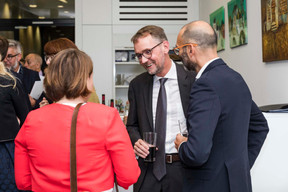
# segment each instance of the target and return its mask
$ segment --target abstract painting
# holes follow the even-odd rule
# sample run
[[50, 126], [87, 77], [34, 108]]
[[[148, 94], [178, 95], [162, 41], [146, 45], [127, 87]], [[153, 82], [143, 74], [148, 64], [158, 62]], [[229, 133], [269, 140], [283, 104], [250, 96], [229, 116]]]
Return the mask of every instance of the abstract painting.
[[225, 49], [225, 21], [224, 6], [222, 6], [222, 7], [218, 9], [212, 13], [210, 15], [210, 24], [214, 29], [217, 35], [218, 40], [217, 43], [217, 51], [220, 51]]
[[261, 0], [261, 5], [262, 27], [262, 43], [263, 61], [266, 62], [282, 60], [288, 60], [288, 23], [287, 25], [288, 4], [287, 0]]
[[229, 2], [228, 3], [228, 16], [229, 30], [229, 34], [230, 46], [231, 48], [239, 46], [245, 44], [247, 44], [248, 40], [247, 25], [247, 21], [246, 0], [233, 0]]

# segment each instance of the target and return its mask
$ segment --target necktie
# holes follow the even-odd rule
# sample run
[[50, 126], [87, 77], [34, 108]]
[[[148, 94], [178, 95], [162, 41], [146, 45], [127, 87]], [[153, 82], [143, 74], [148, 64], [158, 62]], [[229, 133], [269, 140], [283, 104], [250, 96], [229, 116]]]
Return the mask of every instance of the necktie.
[[157, 144], [158, 150], [156, 153], [156, 160], [153, 165], [153, 172], [156, 178], [160, 181], [166, 174], [165, 150], [166, 127], [167, 106], [167, 102], [165, 86], [164, 85], [167, 80], [167, 78], [162, 78], [158, 81], [160, 81], [160, 86], [157, 104], [156, 110], [155, 129], [155, 130], [157, 134]]

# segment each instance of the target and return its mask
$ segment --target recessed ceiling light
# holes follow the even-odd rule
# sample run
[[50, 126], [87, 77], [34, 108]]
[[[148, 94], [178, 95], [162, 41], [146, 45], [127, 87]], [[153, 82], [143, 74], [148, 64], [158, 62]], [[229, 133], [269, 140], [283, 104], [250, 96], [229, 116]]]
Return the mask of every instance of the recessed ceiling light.
[[59, 8], [63, 8], [65, 6], [61, 5], [56, 6]]
[[32, 8], [37, 8], [37, 5], [35, 4], [30, 4], [29, 7]]
[[68, 3], [67, 0], [59, 0], [60, 2], [68, 4], [66, 3]]
[[45, 19], [45, 17], [43, 16], [39, 16], [38, 19]]

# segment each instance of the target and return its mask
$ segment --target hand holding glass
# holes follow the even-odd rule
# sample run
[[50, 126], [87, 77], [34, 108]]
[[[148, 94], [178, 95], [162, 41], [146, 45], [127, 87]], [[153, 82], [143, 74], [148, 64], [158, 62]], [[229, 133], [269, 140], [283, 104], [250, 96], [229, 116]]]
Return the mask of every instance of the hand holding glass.
[[149, 152], [148, 156], [143, 160], [146, 162], [154, 162], [156, 158], [155, 159], [156, 153], [156, 145], [157, 137], [157, 133], [153, 132], [144, 132], [143, 135], [143, 139], [149, 146]]

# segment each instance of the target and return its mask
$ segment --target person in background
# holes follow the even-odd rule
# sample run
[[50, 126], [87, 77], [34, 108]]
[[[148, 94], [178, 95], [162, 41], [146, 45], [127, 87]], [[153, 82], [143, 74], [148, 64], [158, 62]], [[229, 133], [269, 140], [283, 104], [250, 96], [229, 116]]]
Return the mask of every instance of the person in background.
[[89, 56], [83, 52], [77, 49], [67, 49], [58, 53], [51, 62], [46, 70], [44, 84], [46, 90], [46, 94], [51, 98], [54, 103], [38, 109], [31, 111], [16, 138], [15, 143], [15, 176], [17, 187], [22, 190], [31, 190], [36, 192], [49, 191], [57, 191], [66, 192], [70, 191], [70, 132], [73, 110], [78, 103], [84, 103], [80, 108], [77, 120], [76, 142], [77, 156], [77, 169], [78, 191], [98, 192], [99, 191], [112, 192], [114, 184], [114, 173], [116, 174], [116, 178], [119, 185], [126, 189], [131, 185], [136, 182], [140, 174], [140, 172], [127, 131], [116, 109], [100, 104], [87, 102], [89, 96], [93, 90], [93, 65]]
[[8, 51], [6, 57], [4, 61], [6, 67], [18, 78], [19, 78], [22, 84], [24, 91], [27, 95], [28, 98], [26, 102], [31, 104], [29, 106], [29, 110], [30, 110], [35, 106], [36, 102], [36, 100], [31, 97], [30, 94], [31, 91], [35, 82], [40, 80], [39, 74], [36, 72], [32, 70], [28, 69], [24, 67], [20, 64], [20, 61], [22, 57], [22, 48], [21, 43], [15, 40], [9, 39], [8, 38], [9, 46]]
[[21, 100], [25, 94], [19, 81], [11, 74], [7, 71], [4, 65], [3, 60], [7, 53], [9, 43], [5, 38], [0, 36], [0, 123], [0, 175], [0, 191], [10, 191], [17, 192], [18, 190], [15, 183], [14, 170], [14, 140], [29, 111], [26, 103]]
[[[169, 43], [165, 33], [161, 27], [152, 25], [148, 25], [140, 29], [131, 39], [134, 45], [135, 54], [141, 64], [147, 71], [141, 74], [132, 80], [129, 86], [128, 97], [130, 105], [128, 117], [126, 126], [136, 155], [139, 156], [138, 161], [141, 171], [141, 175], [134, 187], [134, 192], [162, 192], [160, 191], [170, 192], [181, 191], [182, 185], [182, 175], [184, 171], [173, 142], [177, 133], [179, 133], [179, 121], [186, 121], [190, 90], [195, 78], [195, 74], [184, 70], [183, 65], [176, 64], [169, 58]], [[160, 82], [162, 78], [167, 78], [165, 85], [166, 90], [167, 100], [167, 114], [164, 114], [166, 121], [159, 125], [164, 127], [163, 134], [159, 133], [160, 129], [155, 124], [160, 121], [156, 116], [157, 110], [156, 110], [158, 95], [160, 88]], [[149, 147], [147, 143], [143, 141], [143, 132], [157, 132], [157, 144], [158, 150], [156, 153], [156, 161], [152, 163], [145, 163], [144, 160], [149, 153]], [[162, 161], [157, 163], [157, 159]]]
[[191, 91], [187, 122], [189, 132], [188, 139], [178, 134], [175, 141], [175, 145], [179, 152], [180, 159], [186, 166], [184, 178], [183, 192], [199, 191], [204, 192], [252, 192], [250, 171], [260, 151], [269, 130], [267, 122], [262, 113], [253, 101], [249, 88], [240, 74], [230, 68], [217, 54], [217, 37], [215, 32], [209, 24], [203, 21], [194, 21], [184, 26], [180, 31], [178, 35], [175, 51], [181, 58], [184, 65], [187, 69], [196, 69], [197, 74], [196, 79]]
[[43, 74], [41, 70], [41, 68], [43, 61], [40, 55], [39, 55], [35, 53], [32, 53], [28, 54], [25, 58], [25, 62], [23, 66], [31, 70], [36, 71], [39, 73], [39, 76], [43, 76]]
[[[51, 61], [56, 55], [59, 52], [65, 49], [72, 48], [78, 49], [76, 45], [70, 40], [67, 38], [57, 38], [59, 39], [52, 40], [47, 42], [44, 47], [45, 61], [47, 65], [49, 65]], [[88, 102], [100, 103], [98, 95], [96, 94], [95, 87], [92, 88], [94, 89], [88, 100]], [[40, 103], [40, 107], [47, 105], [49, 102], [45, 96], [44, 96], [42, 101]]]

